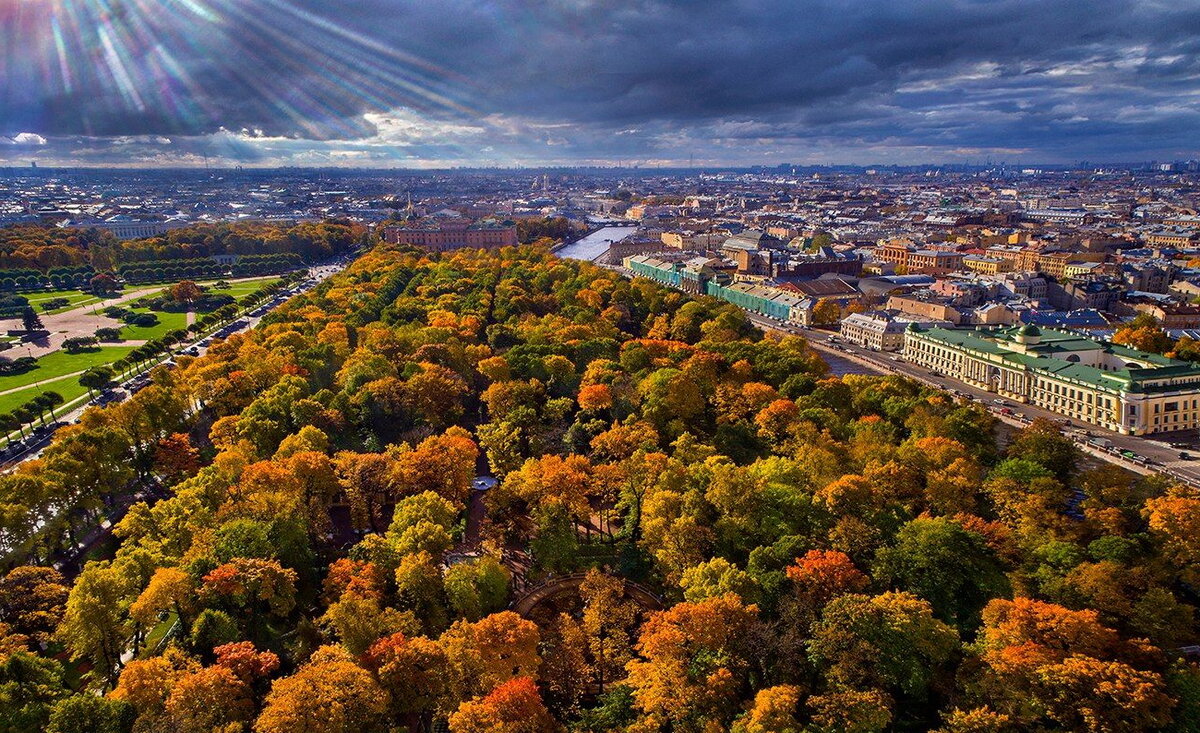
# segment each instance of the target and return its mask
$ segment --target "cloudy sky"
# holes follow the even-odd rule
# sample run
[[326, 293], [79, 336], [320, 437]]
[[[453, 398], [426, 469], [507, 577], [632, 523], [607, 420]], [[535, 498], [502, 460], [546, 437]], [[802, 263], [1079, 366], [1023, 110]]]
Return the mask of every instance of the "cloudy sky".
[[392, 167], [596, 163], [729, 165], [795, 163], [932, 163], [953, 161], [1112, 162], [1200, 157], [1200, 4], [1194, 0], [677, 0], [0, 0], [0, 160], [18, 163], [151, 166], [216, 164]]

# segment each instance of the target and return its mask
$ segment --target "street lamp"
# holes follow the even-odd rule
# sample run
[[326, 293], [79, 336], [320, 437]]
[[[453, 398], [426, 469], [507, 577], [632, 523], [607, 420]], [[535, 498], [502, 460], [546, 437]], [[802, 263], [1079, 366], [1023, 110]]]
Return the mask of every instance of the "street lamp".
[[[43, 393], [40, 386], [40, 380], [36, 376], [36, 371], [35, 374], [35, 380], [34, 384], [38, 392], [39, 396]], [[31, 348], [27, 342], [25, 345], [29, 358], [34, 359], [32, 353]], [[34, 368], [36, 369], [36, 364]]]

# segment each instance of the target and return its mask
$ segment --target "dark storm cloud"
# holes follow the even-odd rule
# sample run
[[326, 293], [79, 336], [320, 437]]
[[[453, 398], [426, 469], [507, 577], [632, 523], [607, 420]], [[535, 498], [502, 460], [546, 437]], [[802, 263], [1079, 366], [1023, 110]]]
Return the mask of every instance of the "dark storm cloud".
[[753, 0], [482, 0], [317, 2], [313, 0], [123, 0], [102, 14], [88, 4], [34, 0], [5, 16], [6, 56], [0, 58], [0, 134], [37, 133], [57, 141], [139, 135], [189, 137], [215, 134], [227, 156], [252, 161], [300, 146], [267, 138], [289, 137], [363, 155], [372, 160], [389, 154], [357, 144], [388, 135], [378, 116], [405, 109], [435, 123], [472, 126], [442, 139], [436, 124], [424, 132], [408, 129], [395, 159], [446, 156], [486, 161], [489, 154], [533, 161], [638, 157], [676, 160], [708, 147], [733, 161], [739, 154], [845, 149], [886, 157], [889, 153], [1009, 150], [1027, 159], [1120, 158], [1194, 151], [1200, 76], [1200, 8], [1194, 3], [1016, 0], [835, 1]]

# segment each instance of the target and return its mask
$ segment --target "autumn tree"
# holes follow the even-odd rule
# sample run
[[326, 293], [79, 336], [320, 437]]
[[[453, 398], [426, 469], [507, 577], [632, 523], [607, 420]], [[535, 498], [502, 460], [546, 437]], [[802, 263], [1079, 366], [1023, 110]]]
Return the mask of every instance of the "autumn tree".
[[190, 575], [176, 568], [158, 568], [147, 586], [130, 607], [130, 616], [143, 626], [150, 627], [156, 623], [158, 615], [165, 611], [173, 611], [184, 628], [190, 627], [194, 603], [195, 585]]
[[536, 680], [541, 661], [538, 650], [540, 636], [537, 626], [509, 610], [483, 617], [479, 622], [457, 621], [439, 638], [452, 669], [452, 698], [462, 701], [481, 694], [517, 677], [529, 677]]
[[1113, 336], [1113, 342], [1119, 344], [1142, 351], [1161, 354], [1172, 350], [1176, 343], [1155, 323], [1135, 320], [1129, 324], [1118, 329]]
[[555, 619], [542, 625], [544, 665], [542, 671], [547, 694], [547, 702], [558, 719], [578, 715], [585, 697], [597, 680], [596, 665], [592, 663], [585, 634], [579, 622], [566, 613], [560, 613]]
[[632, 687], [636, 705], [646, 720], [685, 726], [697, 730], [707, 726], [728, 726], [732, 721], [753, 663], [748, 643], [757, 620], [757, 607], [743, 605], [733, 594], [696, 603], [683, 603], [651, 616], [642, 629], [637, 645], [640, 658], [629, 663], [627, 683]]
[[47, 643], [64, 614], [69, 591], [62, 574], [53, 568], [34, 566], [20, 566], [9, 571], [0, 582], [0, 621], [8, 625], [10, 633], [24, 634], [37, 643]]
[[215, 665], [229, 669], [240, 680], [248, 686], [272, 673], [279, 667], [280, 661], [277, 654], [267, 651], [259, 652], [251, 642], [237, 642], [219, 646], [214, 649]]
[[329, 647], [322, 647], [294, 674], [275, 681], [254, 726], [255, 733], [293, 733], [298, 730], [313, 733], [370, 733], [384, 730], [388, 705], [387, 694], [369, 673], [357, 664], [343, 651]]
[[253, 718], [254, 708], [248, 684], [227, 667], [218, 665], [201, 669], [183, 676], [175, 682], [165, 703], [164, 715], [171, 729], [183, 733], [206, 733], [210, 731], [236, 729]]
[[606, 686], [623, 678], [626, 665], [633, 659], [634, 636], [639, 619], [638, 606], [625, 595], [625, 581], [620, 578], [602, 573], [594, 569], [589, 571], [580, 586], [580, 595], [584, 604], [580, 626], [600, 691], [604, 691]]
[[828, 603], [839, 596], [862, 591], [869, 582], [867, 576], [858, 570], [846, 554], [835, 551], [811, 550], [786, 569], [786, 575], [791, 584], [792, 592], [784, 604], [786, 616], [791, 623], [806, 630], [815, 621]]
[[289, 568], [284, 568], [275, 560], [235, 558], [230, 562], [219, 566], [204, 577], [201, 593], [205, 597], [220, 601], [232, 608], [253, 611], [265, 611], [276, 616], [286, 616], [295, 607], [297, 573]]
[[62, 622], [56, 631], [56, 637], [64, 643], [71, 652], [73, 658], [87, 661], [94, 667], [96, 674], [110, 684], [115, 682], [121, 658], [133, 631], [124, 611], [128, 608], [133, 590], [130, 577], [110, 563], [91, 562], [87, 565], [77, 579], [68, 597]]
[[189, 306], [195, 301], [201, 297], [202, 293], [201, 289], [195, 282], [188, 280], [183, 280], [170, 287], [170, 296], [178, 303]]
[[816, 326], [836, 324], [842, 318], [842, 309], [836, 301], [823, 298], [819, 300], [813, 309], [812, 316], [812, 321]]
[[982, 682], [992, 708], [1028, 727], [1051, 722], [1071, 730], [1106, 731], [1112, 720], [1122, 720], [1122, 730], [1137, 731], [1158, 729], [1171, 719], [1172, 702], [1166, 691], [1165, 680], [1157, 671], [1141, 668], [1147, 653], [1123, 640], [1114, 630], [1101, 624], [1094, 610], [1073, 611], [1058, 605], [1019, 597], [1013, 601], [993, 600], [983, 611], [984, 628], [975, 646], [988, 674]]
[[529, 677], [518, 677], [503, 683], [478, 700], [464, 702], [450, 718], [449, 726], [452, 733], [549, 733], [560, 729], [543, 704], [535, 683]]
[[164, 714], [166, 701], [177, 681], [187, 675], [198, 670], [200, 666], [196, 660], [177, 651], [171, 651], [164, 655], [141, 660], [132, 660], [122, 669], [116, 686], [108, 695], [113, 699], [129, 704], [140, 718], [148, 722]]
[[423, 637], [408, 637], [401, 632], [377, 640], [364, 655], [364, 663], [375, 675], [382, 688], [388, 693], [394, 715], [398, 718], [407, 716], [410, 720], [428, 723], [436, 711], [444, 707], [451, 691], [452, 671], [447, 653], [441, 644]]
[[773, 733], [781, 731], [798, 731], [803, 727], [798, 715], [798, 709], [803, 696], [801, 689], [793, 685], [780, 685], [763, 689], [757, 692], [751, 709], [736, 721], [733, 728], [734, 733]]
[[422, 627], [417, 615], [409, 610], [401, 610], [387, 606], [379, 598], [347, 593], [329, 606], [319, 620], [320, 625], [352, 654], [360, 655], [379, 639], [398, 632], [415, 632]]
[[193, 447], [187, 434], [181, 433], [175, 433], [159, 440], [154, 453], [154, 463], [155, 471], [172, 482], [176, 482], [184, 477], [197, 471], [200, 467], [199, 452]]
[[1187, 496], [1165, 496], [1146, 500], [1144, 507], [1150, 530], [1161, 544], [1164, 554], [1180, 572], [1181, 577], [1188, 582], [1193, 582], [1200, 577], [1200, 499]]
[[816, 730], [832, 732], [837, 731], [854, 731], [858, 733], [880, 733], [887, 730], [893, 718], [892, 702], [887, 694], [876, 690], [838, 690], [810, 697], [806, 704], [812, 714], [812, 723]]

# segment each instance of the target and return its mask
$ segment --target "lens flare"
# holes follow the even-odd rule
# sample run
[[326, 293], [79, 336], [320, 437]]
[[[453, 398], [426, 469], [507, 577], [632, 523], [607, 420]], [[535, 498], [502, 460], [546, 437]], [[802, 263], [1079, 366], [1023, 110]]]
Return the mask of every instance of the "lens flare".
[[88, 135], [152, 133], [202, 134], [223, 129], [260, 129], [266, 134], [322, 139], [363, 137], [372, 131], [364, 115], [402, 109], [437, 118], [479, 117], [470, 103], [472, 85], [455, 73], [286, 0], [0, 0], [0, 24], [7, 40], [0, 50], [0, 100], [5, 111], [0, 134], [11, 128], [53, 134], [80, 126], [67, 120], [81, 120]]

